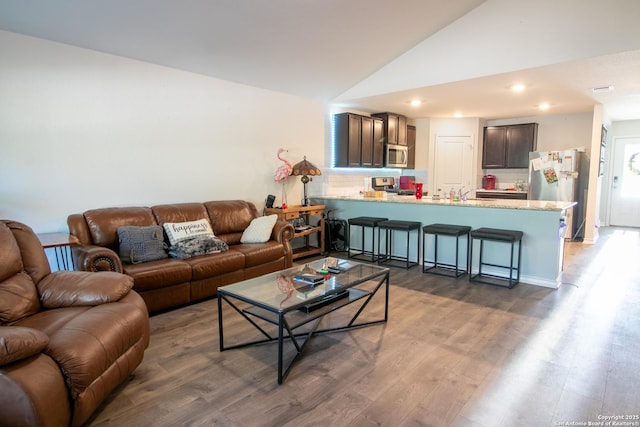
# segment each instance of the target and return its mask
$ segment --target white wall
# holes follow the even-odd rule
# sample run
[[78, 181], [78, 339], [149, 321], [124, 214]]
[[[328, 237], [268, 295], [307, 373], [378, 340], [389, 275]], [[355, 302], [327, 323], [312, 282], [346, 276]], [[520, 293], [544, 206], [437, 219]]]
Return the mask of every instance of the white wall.
[[[67, 230], [66, 219], [69, 214], [100, 207], [230, 199], [244, 199], [254, 202], [260, 210], [268, 192], [280, 197], [281, 187], [273, 181], [273, 173], [281, 163], [275, 156], [279, 146], [290, 150], [284, 156], [294, 164], [305, 155], [321, 168], [325, 166], [325, 106], [317, 102], [97, 52], [0, 31], [0, 142], [2, 149], [0, 160], [0, 217], [25, 222], [38, 232]], [[302, 196], [302, 183], [292, 177], [287, 181], [288, 195], [296, 201]]]

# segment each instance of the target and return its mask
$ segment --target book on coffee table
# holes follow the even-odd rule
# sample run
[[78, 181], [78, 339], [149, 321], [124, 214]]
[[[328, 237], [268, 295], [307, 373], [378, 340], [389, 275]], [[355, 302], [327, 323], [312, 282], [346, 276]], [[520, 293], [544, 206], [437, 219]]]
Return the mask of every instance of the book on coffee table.
[[324, 282], [325, 278], [323, 275], [308, 273], [301, 273], [303, 274], [298, 274], [294, 276], [294, 280], [301, 282], [303, 282], [309, 284], [318, 284]]

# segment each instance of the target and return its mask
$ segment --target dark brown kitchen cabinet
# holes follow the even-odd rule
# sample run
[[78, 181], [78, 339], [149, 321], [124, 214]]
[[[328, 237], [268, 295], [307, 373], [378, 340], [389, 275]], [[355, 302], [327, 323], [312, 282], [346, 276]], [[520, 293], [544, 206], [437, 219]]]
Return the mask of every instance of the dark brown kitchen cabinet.
[[528, 196], [527, 192], [505, 192], [478, 191], [476, 194], [476, 198], [481, 199], [512, 199], [527, 200]]
[[484, 128], [484, 136], [482, 166], [485, 169], [518, 168], [528, 168], [529, 158], [528, 159], [529, 152], [536, 150], [537, 142], [537, 123], [529, 123], [525, 124], [500, 126], [490, 126]]
[[407, 121], [406, 117], [398, 114], [385, 112], [386, 113], [380, 113], [372, 114], [372, 117], [377, 117], [383, 119], [383, 128], [385, 143], [401, 145], [407, 145], [407, 129], [406, 131]]
[[416, 131], [416, 126], [411, 125], [407, 125], [406, 128], [407, 136], [408, 156], [407, 169], [415, 169], [415, 153]]
[[373, 139], [372, 143], [373, 147], [373, 167], [384, 167], [384, 147], [383, 120], [376, 118], [372, 118], [373, 122]]
[[334, 145], [335, 153], [335, 167], [383, 167], [383, 148], [382, 137], [383, 124], [381, 119], [350, 113], [343, 113], [334, 115], [335, 137]]
[[361, 145], [360, 162], [360, 166], [367, 167], [372, 167], [373, 163], [373, 119], [369, 117], [361, 117]]
[[405, 116], [398, 116], [398, 144], [401, 145], [408, 145], [407, 138], [407, 120]]

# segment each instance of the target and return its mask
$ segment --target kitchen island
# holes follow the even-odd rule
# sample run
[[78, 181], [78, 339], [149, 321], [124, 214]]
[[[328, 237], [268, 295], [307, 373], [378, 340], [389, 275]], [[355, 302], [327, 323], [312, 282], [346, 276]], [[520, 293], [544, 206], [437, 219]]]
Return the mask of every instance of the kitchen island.
[[[420, 221], [423, 226], [435, 223], [453, 224], [470, 226], [474, 229], [482, 227], [516, 230], [523, 231], [522, 249], [521, 282], [536, 285], [554, 288], [559, 287], [564, 253], [564, 220], [568, 209], [572, 208], [576, 203], [550, 201], [495, 199], [471, 199], [466, 201], [434, 200], [430, 197], [424, 197], [418, 201], [414, 196], [402, 196], [389, 194], [381, 198], [371, 198], [360, 195], [350, 196], [316, 196], [311, 198], [316, 202], [326, 205], [326, 212], [333, 210], [333, 218], [347, 219], [359, 216], [377, 216], [397, 220]], [[485, 252], [495, 259], [509, 260], [508, 245], [486, 242]], [[442, 252], [439, 256], [443, 262], [452, 261], [455, 252], [453, 242], [444, 238], [439, 245]], [[415, 245], [412, 244], [410, 255], [412, 259], [422, 260], [422, 253], [416, 253]], [[355, 246], [361, 245], [359, 233], [354, 233], [351, 238]], [[405, 243], [396, 241], [400, 251]], [[450, 259], [446, 259], [446, 254], [450, 254]]]

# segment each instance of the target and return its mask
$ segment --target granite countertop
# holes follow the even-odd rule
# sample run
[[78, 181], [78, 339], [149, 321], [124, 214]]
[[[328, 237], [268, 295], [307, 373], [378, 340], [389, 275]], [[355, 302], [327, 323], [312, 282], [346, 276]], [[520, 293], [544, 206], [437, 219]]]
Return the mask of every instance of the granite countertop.
[[442, 199], [433, 200], [431, 196], [426, 196], [419, 200], [412, 196], [403, 196], [391, 194], [386, 194], [386, 197], [381, 198], [365, 197], [362, 195], [344, 195], [340, 196], [336, 195], [311, 196], [310, 199], [327, 200], [335, 200], [356, 201], [386, 203], [399, 203], [446, 206], [457, 207], [473, 207], [528, 210], [561, 211], [569, 208], [577, 204], [576, 202], [558, 201], [525, 200], [505, 199], [469, 199], [466, 201], [451, 201], [448, 199]]

